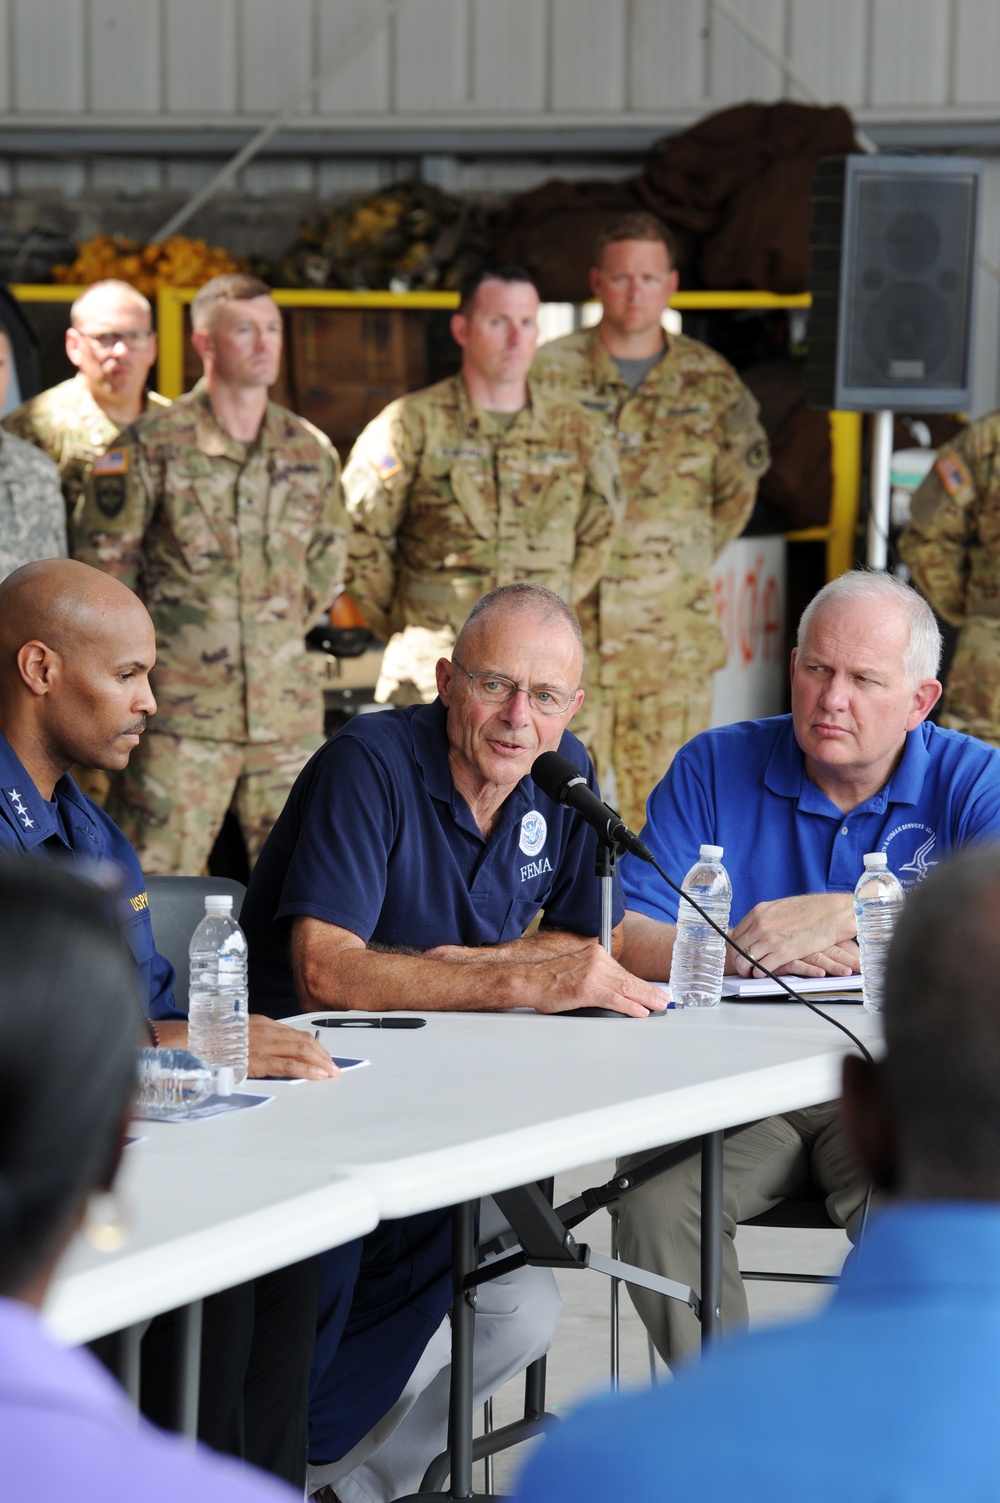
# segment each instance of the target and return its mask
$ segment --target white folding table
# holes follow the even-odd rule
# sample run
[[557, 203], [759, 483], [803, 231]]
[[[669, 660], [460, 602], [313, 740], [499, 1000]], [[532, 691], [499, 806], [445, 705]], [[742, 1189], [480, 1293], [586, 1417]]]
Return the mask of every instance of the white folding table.
[[[495, 1014], [426, 1013], [427, 1026], [414, 1030], [318, 1029], [331, 1053], [368, 1058], [372, 1065], [327, 1082], [260, 1085], [276, 1098], [264, 1108], [191, 1125], [141, 1124], [146, 1141], [126, 1150], [122, 1191], [133, 1206], [134, 1232], [124, 1251], [104, 1258], [77, 1241], [64, 1264], [44, 1313], [52, 1328], [77, 1342], [115, 1330], [362, 1235], [379, 1221], [453, 1205], [466, 1250], [456, 1277], [467, 1277], [473, 1203], [482, 1195], [510, 1190], [602, 1158], [702, 1137], [720, 1165], [722, 1129], [837, 1096], [841, 1056], [851, 1047], [845, 1036], [801, 1007], [790, 1004], [725, 1004], [709, 1011], [676, 1011], [644, 1020], [552, 1017], [526, 1012]], [[704, 1187], [719, 1215], [706, 1206], [707, 1255], [701, 1298], [711, 1327], [717, 1305], [721, 1176]], [[471, 1409], [461, 1401], [452, 1460], [452, 1496], [471, 1495]], [[878, 1022], [854, 1006], [829, 1007], [872, 1045], [879, 1037]], [[313, 1017], [303, 1015], [294, 1026], [313, 1028]]]

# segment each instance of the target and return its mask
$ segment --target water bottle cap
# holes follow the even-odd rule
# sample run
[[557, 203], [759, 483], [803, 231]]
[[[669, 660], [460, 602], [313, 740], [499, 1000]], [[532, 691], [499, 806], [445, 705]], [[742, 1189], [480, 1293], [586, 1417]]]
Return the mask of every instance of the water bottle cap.
[[205, 896], [205, 908], [206, 914], [219, 913], [228, 913], [232, 911], [233, 899], [231, 894], [213, 894]]
[[881, 869], [887, 867], [887, 854], [884, 852], [869, 853], [864, 855], [863, 860], [865, 869]]
[[721, 860], [725, 851], [722, 846], [707, 844], [700, 845], [700, 858], [706, 860]]

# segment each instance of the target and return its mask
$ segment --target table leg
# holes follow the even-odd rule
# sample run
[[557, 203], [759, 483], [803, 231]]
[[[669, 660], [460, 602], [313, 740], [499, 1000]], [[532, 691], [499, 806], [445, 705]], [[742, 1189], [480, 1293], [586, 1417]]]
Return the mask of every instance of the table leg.
[[475, 1203], [469, 1202], [455, 1207], [453, 1214], [452, 1368], [448, 1442], [451, 1455], [451, 1498], [459, 1499], [472, 1498], [473, 1360], [474, 1322], [474, 1293], [466, 1292], [465, 1279], [476, 1267], [475, 1224]]
[[703, 1348], [717, 1340], [721, 1332], [723, 1206], [723, 1131], [706, 1134], [702, 1139], [701, 1209], [701, 1315]]
[[203, 1303], [199, 1299], [184, 1307], [180, 1313], [177, 1357], [176, 1362], [174, 1402], [175, 1408], [175, 1431], [194, 1441], [197, 1437], [200, 1389], [200, 1376]]

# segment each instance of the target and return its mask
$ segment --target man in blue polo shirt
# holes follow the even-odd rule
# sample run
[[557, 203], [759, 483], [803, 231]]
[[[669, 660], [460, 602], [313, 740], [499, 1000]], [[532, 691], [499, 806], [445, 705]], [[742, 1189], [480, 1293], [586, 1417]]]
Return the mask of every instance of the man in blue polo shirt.
[[533, 1456], [516, 1492], [516, 1503], [663, 1503], [818, 1503], [993, 1499], [1000, 1495], [1000, 1363], [1000, 1012], [996, 1004], [996, 977], [1000, 968], [1000, 851], [982, 846], [948, 862], [912, 895], [892, 941], [884, 1002], [886, 1058], [874, 1068], [850, 1054], [844, 1061], [844, 1116], [860, 1157], [885, 1196], [829, 1305], [815, 1318], [721, 1343], [667, 1384], [640, 1394], [590, 1403], [559, 1426]]
[[[722, 845], [733, 884], [733, 937], [770, 970], [799, 975], [846, 975], [859, 968], [852, 894], [867, 852], [882, 851], [904, 887], [913, 887], [947, 852], [1000, 833], [1000, 752], [968, 736], [940, 729], [925, 720], [939, 697], [940, 634], [930, 609], [914, 591], [888, 575], [851, 572], [825, 586], [804, 612], [792, 661], [792, 715], [714, 729], [688, 743], [649, 798], [644, 838], [665, 870], [680, 882], [705, 841]], [[737, 1220], [755, 1216], [813, 1184], [823, 1192], [830, 1217], [854, 1232], [866, 1186], [829, 1104], [766, 1120], [726, 1140], [723, 1320], [729, 1325], [746, 1321], [747, 1305], [733, 1241]], [[623, 1258], [698, 1286], [700, 1228], [693, 1185], [699, 1169], [694, 1159], [657, 1178], [622, 1201], [619, 1239]], [[678, 899], [647, 867], [629, 857], [622, 865], [627, 907], [624, 964], [641, 976], [668, 976]], [[698, 1349], [700, 1330], [685, 1306], [630, 1287], [631, 1296], [665, 1360], [672, 1362]], [[731, 953], [729, 968], [748, 975], [751, 966]]]
[[[253, 1004], [281, 1017], [302, 1008], [497, 1010], [529, 1006], [548, 1013], [597, 1004], [636, 1018], [664, 1008], [662, 992], [628, 973], [597, 944], [601, 895], [595, 872], [596, 837], [578, 816], [551, 801], [532, 782], [529, 771], [538, 754], [559, 748], [596, 785], [588, 756], [566, 726], [581, 701], [582, 647], [577, 619], [558, 596], [536, 584], [520, 583], [494, 589], [473, 607], [450, 660], [437, 663], [438, 701], [355, 720], [317, 753], [300, 776], [257, 862], [243, 910], [250, 946], [250, 987]], [[391, 1263], [390, 1228], [406, 1240], [417, 1217], [381, 1228], [360, 1249], [327, 1255], [324, 1266], [338, 1268], [322, 1300], [310, 1419], [310, 1459], [315, 1463], [358, 1462], [347, 1476], [328, 1474], [338, 1497], [348, 1503], [407, 1494], [444, 1443], [447, 1418], [446, 1373], [421, 1393], [402, 1387], [420, 1351], [400, 1363], [391, 1328], [356, 1319], [376, 1272]], [[547, 1348], [560, 1306], [549, 1270], [528, 1269], [480, 1288], [477, 1307], [476, 1388], [482, 1397]], [[449, 1303], [449, 1217], [444, 1212], [433, 1227], [425, 1217], [417, 1257], [408, 1242], [400, 1248], [400, 1284], [419, 1270], [430, 1340]], [[369, 1375], [395, 1363], [402, 1412], [365, 1442], [379, 1414], [362, 1410]], [[623, 903], [615, 888], [615, 945], [619, 946]], [[347, 1317], [342, 1293], [354, 1277], [354, 1313]], [[541, 909], [544, 916], [538, 933], [524, 933]], [[437, 1290], [432, 1287], [433, 1249], [439, 1258]]]

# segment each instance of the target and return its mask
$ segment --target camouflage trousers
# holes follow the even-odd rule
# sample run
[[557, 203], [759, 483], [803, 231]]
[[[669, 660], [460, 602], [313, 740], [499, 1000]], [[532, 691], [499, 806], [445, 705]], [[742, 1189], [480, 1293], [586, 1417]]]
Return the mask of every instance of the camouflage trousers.
[[437, 661], [443, 657], [450, 659], [457, 634], [450, 628], [431, 629], [408, 624], [402, 631], [393, 635], [386, 646], [375, 694], [376, 703], [392, 703], [396, 707], [432, 702], [437, 694], [435, 669]]
[[160, 875], [202, 875], [228, 809], [233, 807], [244, 837], [251, 869], [285, 802], [295, 778], [324, 739], [319, 735], [294, 744], [276, 743], [256, 744], [196, 739], [150, 730], [145, 733], [124, 771], [116, 777], [106, 808], [135, 848], [145, 873]]
[[940, 724], [1000, 746], [1000, 620], [972, 616], [963, 624], [947, 678]]
[[[595, 765], [599, 780], [604, 785], [613, 767], [615, 778], [616, 805], [627, 825], [637, 832], [644, 826], [646, 800], [683, 744], [710, 725], [713, 683], [711, 671], [698, 678], [682, 677], [666, 668], [662, 674], [653, 673], [641, 679], [626, 675], [623, 659], [603, 664], [604, 685], [596, 681], [597, 674], [589, 672], [585, 678], [586, 697], [569, 728], [583, 741]], [[614, 672], [620, 660], [622, 672]]]

